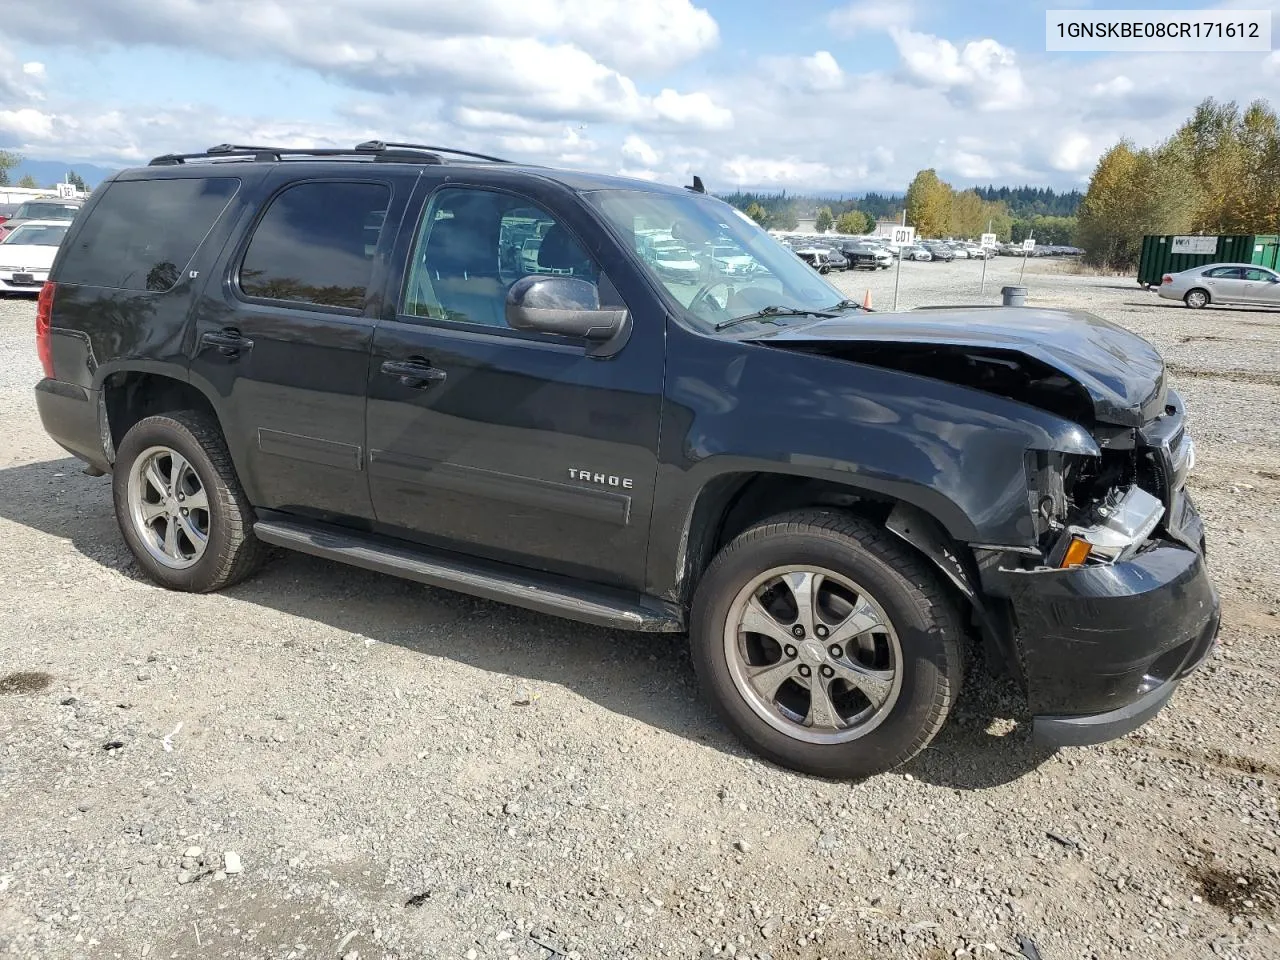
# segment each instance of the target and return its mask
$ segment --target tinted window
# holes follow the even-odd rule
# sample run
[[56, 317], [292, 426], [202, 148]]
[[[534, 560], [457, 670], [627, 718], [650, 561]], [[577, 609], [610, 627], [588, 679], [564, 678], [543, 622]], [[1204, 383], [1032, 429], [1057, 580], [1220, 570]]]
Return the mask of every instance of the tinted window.
[[1244, 270], [1244, 279], [1254, 281], [1271, 281], [1276, 276], [1267, 270], [1259, 268], [1248, 268]]
[[322, 181], [292, 185], [274, 198], [255, 229], [241, 266], [239, 281], [241, 289], [247, 296], [361, 310], [365, 301], [375, 253], [390, 197], [390, 189], [384, 184]]
[[566, 275], [598, 282], [599, 271], [577, 240], [544, 209], [512, 195], [477, 189], [444, 189], [434, 196], [421, 225], [410, 264], [402, 313], [429, 318], [504, 327], [506, 291], [520, 278], [530, 275]]
[[1217, 279], [1229, 278], [1230, 279], [1239, 279], [1242, 273], [1241, 268], [1235, 267], [1219, 267], [1205, 272], [1204, 276]]
[[174, 286], [205, 236], [230, 202], [240, 183], [236, 178], [199, 178], [120, 181], [110, 184], [78, 234], [74, 246], [68, 249], [55, 279], [59, 282], [135, 290], [166, 291]]

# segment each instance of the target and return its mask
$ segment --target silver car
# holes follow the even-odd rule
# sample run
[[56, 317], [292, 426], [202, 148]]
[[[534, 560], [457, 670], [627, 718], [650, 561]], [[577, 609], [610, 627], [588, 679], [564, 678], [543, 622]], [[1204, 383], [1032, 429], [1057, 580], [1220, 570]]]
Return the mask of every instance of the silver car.
[[1172, 274], [1165, 274], [1158, 289], [1159, 297], [1182, 300], [1188, 307], [1199, 309], [1213, 303], [1275, 306], [1280, 307], [1280, 275], [1268, 268], [1244, 264], [1209, 264]]

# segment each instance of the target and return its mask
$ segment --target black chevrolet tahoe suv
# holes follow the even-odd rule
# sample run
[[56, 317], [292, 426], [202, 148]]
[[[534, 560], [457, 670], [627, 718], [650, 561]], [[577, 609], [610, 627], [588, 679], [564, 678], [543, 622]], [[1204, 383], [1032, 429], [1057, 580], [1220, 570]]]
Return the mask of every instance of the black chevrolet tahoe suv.
[[[701, 685], [725, 721], [753, 750], [783, 765], [829, 777], [863, 777], [898, 766], [922, 750], [940, 729], [959, 691], [966, 644], [975, 643], [1026, 690], [1036, 738], [1052, 746], [1094, 743], [1125, 734], [1153, 716], [1214, 646], [1220, 605], [1206, 572], [1203, 527], [1184, 485], [1194, 457], [1182, 401], [1149, 343], [1092, 315], [1068, 310], [974, 307], [886, 314], [863, 311], [747, 218], [702, 190], [524, 166], [439, 148], [371, 142], [346, 151], [223, 146], [121, 172], [97, 189], [74, 222], [38, 301], [39, 411], [48, 434], [96, 473], [109, 471], [120, 530], [144, 572], [168, 589], [211, 592], [250, 576], [273, 545], [610, 628], [688, 633]], [[694, 255], [729, 245], [751, 257], [751, 269], [677, 274], [656, 268], [644, 252], [678, 245]]]

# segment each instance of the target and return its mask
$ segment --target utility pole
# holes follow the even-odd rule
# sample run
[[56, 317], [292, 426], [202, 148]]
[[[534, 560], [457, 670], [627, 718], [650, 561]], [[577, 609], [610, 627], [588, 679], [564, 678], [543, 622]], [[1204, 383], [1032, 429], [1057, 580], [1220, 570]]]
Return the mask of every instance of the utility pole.
[[[987, 248], [983, 247], [983, 263], [980, 286], [980, 296], [985, 295], [985, 276], [987, 267], [988, 253]], [[993, 219], [989, 219], [988, 229], [988, 233], [992, 232]]]
[[[893, 308], [895, 312], [898, 308], [898, 301], [901, 273], [901, 266], [903, 259], [903, 252], [902, 245], [899, 245], [898, 260], [896, 271], [894, 297]], [[904, 208], [902, 214], [902, 227], [906, 226], [905, 196], [904, 198]]]

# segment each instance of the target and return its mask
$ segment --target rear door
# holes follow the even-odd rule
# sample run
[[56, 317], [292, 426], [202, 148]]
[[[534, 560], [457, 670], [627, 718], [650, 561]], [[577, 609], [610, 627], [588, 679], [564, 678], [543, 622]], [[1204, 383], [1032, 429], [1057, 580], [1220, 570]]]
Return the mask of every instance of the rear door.
[[283, 165], [265, 181], [228, 256], [225, 274], [212, 279], [195, 313], [190, 347], [192, 379], [219, 396], [225, 431], [235, 439], [236, 466], [254, 504], [333, 521], [373, 518], [366, 473], [364, 418], [366, 372], [373, 334], [375, 303], [368, 295], [383, 280], [384, 243], [392, 243], [394, 230], [383, 230], [384, 221], [396, 223], [413, 182], [384, 175], [301, 175], [296, 165]]
[[[663, 376], [664, 311], [654, 295], [633, 292], [601, 269], [600, 252], [615, 259], [616, 246], [569, 191], [552, 185], [532, 196], [527, 177], [508, 180], [478, 172], [474, 183], [445, 182], [422, 202], [422, 215], [405, 221], [394, 262], [405, 266], [403, 279], [392, 276], [386, 299], [398, 305], [379, 322], [369, 367], [368, 434], [370, 481], [379, 530], [395, 536], [617, 587], [639, 588], [643, 583], [655, 475]], [[568, 275], [598, 283], [602, 305], [629, 306], [634, 323], [628, 342], [612, 357], [591, 357], [581, 341], [513, 330], [505, 321], [505, 295], [512, 282], [531, 274]]]
[[1210, 293], [1212, 302], [1239, 302], [1246, 298], [1246, 292], [1242, 268], [1234, 266], [1213, 268], [1202, 274], [1201, 281]]

